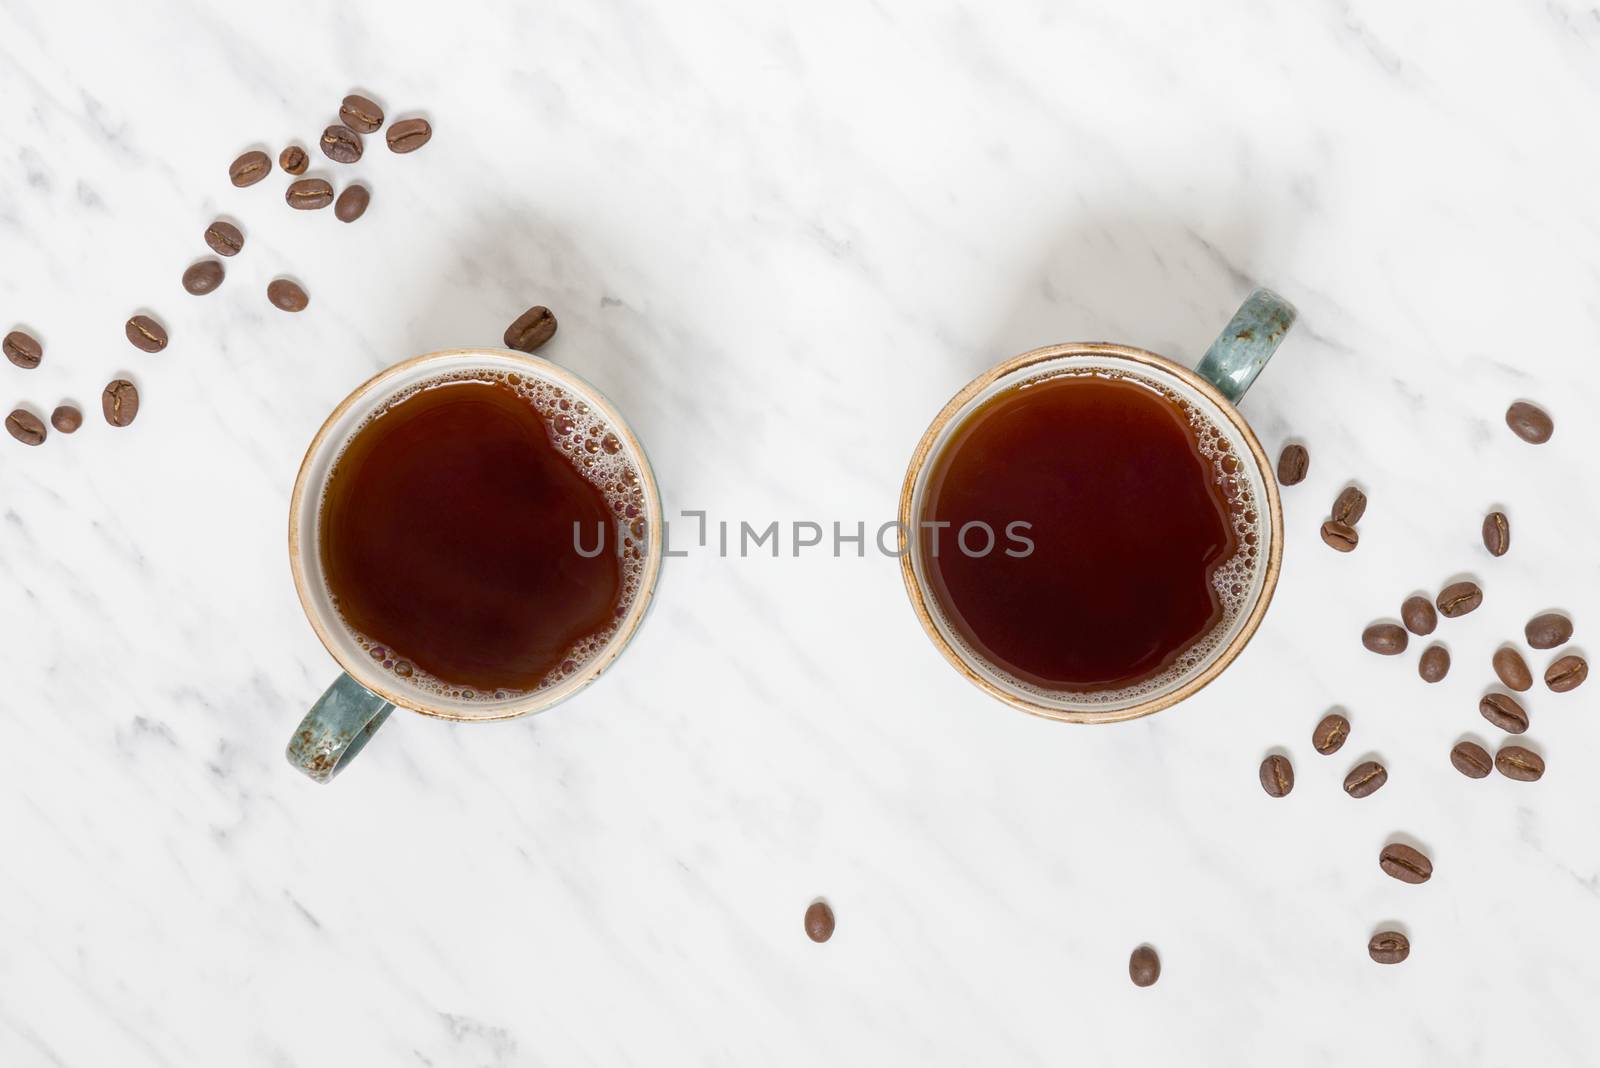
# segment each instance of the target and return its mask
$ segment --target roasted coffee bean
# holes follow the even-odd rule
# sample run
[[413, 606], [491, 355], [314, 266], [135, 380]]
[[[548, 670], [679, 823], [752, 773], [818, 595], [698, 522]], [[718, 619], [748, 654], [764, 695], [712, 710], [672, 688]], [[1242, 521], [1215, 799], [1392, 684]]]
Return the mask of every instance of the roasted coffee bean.
[[334, 214], [341, 222], [350, 223], [360, 218], [365, 212], [370, 202], [370, 192], [366, 186], [361, 184], [350, 184], [339, 194], [334, 206]]
[[1375, 623], [1368, 626], [1362, 633], [1362, 643], [1368, 650], [1385, 656], [1398, 655], [1406, 650], [1408, 643], [1408, 635], [1404, 628], [1396, 624], [1388, 623]]
[[1447, 674], [1451, 665], [1451, 659], [1448, 650], [1440, 644], [1434, 644], [1425, 650], [1419, 659], [1418, 670], [1420, 677], [1429, 684], [1440, 682]]
[[1337, 713], [1330, 713], [1319, 722], [1313, 732], [1313, 746], [1318, 753], [1328, 755], [1337, 752], [1348, 738], [1350, 731], [1349, 721], [1343, 716]]
[[1484, 748], [1471, 741], [1462, 741], [1451, 749], [1450, 758], [1452, 765], [1462, 774], [1474, 779], [1480, 779], [1486, 777], [1494, 767], [1494, 761]]
[[78, 408], [72, 405], [63, 404], [54, 409], [51, 416], [51, 425], [58, 431], [64, 434], [70, 434], [76, 431], [82, 424], [82, 413]]
[[1380, 789], [1387, 782], [1387, 771], [1380, 763], [1368, 760], [1352, 768], [1345, 778], [1343, 785], [1345, 792], [1353, 798], [1365, 798]]
[[1432, 876], [1432, 865], [1430, 860], [1418, 850], [1401, 843], [1391, 843], [1383, 848], [1380, 853], [1380, 866], [1384, 872], [1401, 881], [1414, 884], [1425, 883]]
[[1401, 607], [1400, 614], [1405, 627], [1413, 633], [1422, 636], [1432, 633], [1437, 626], [1437, 614], [1431, 601], [1423, 595], [1414, 595], [1405, 600]]
[[549, 341], [557, 331], [557, 321], [549, 309], [543, 306], [533, 306], [523, 313], [505, 330], [503, 341], [508, 348], [531, 353]]
[[835, 916], [829, 905], [821, 900], [812, 903], [807, 909], [804, 916], [804, 928], [807, 935], [813, 942], [820, 943], [828, 941], [833, 935], [835, 928]]
[[1586, 680], [1588, 669], [1587, 661], [1580, 655], [1571, 654], [1554, 661], [1545, 671], [1544, 679], [1549, 689], [1557, 693], [1567, 692], [1576, 688]]
[[425, 145], [431, 138], [432, 131], [429, 123], [425, 119], [415, 118], [398, 121], [390, 125], [386, 133], [387, 142], [391, 151], [397, 153], [409, 153]]
[[35, 446], [42, 444], [47, 435], [45, 425], [37, 416], [23, 409], [16, 409], [6, 416], [5, 423], [6, 429], [16, 440], [26, 445]]
[[295, 181], [288, 186], [285, 195], [286, 202], [292, 207], [302, 210], [313, 210], [325, 207], [333, 201], [333, 190], [331, 184], [321, 178], [308, 178]]
[[1482, 590], [1472, 581], [1462, 581], [1448, 585], [1441, 591], [1436, 600], [1438, 611], [1447, 618], [1455, 618], [1471, 612], [1481, 605], [1483, 598]]
[[1270, 797], [1280, 798], [1290, 793], [1294, 785], [1294, 774], [1292, 765], [1286, 757], [1274, 754], [1265, 758], [1260, 765], [1259, 778], [1262, 787]]
[[1335, 520], [1329, 520], [1322, 525], [1320, 533], [1323, 541], [1328, 545], [1338, 551], [1347, 553], [1352, 551], [1357, 546], [1359, 537], [1355, 528]]
[[194, 295], [206, 295], [218, 288], [224, 279], [225, 274], [223, 266], [218, 260], [201, 260], [190, 266], [183, 274], [182, 283], [185, 290]]
[[1508, 688], [1514, 691], [1521, 692], [1528, 690], [1532, 685], [1532, 674], [1524, 658], [1513, 647], [1505, 646], [1496, 651], [1492, 658], [1492, 667], [1501, 682]]
[[13, 364], [24, 369], [36, 368], [42, 360], [42, 346], [35, 338], [23, 331], [16, 330], [7, 334], [0, 342], [0, 348]]
[[1503, 556], [1508, 551], [1510, 543], [1510, 531], [1508, 518], [1503, 512], [1495, 511], [1486, 515], [1482, 527], [1482, 536], [1485, 547], [1495, 557]]
[[1404, 934], [1394, 931], [1383, 931], [1373, 935], [1369, 941], [1368, 952], [1372, 960], [1381, 964], [1397, 964], [1406, 960], [1410, 952], [1409, 940]]
[[229, 171], [230, 179], [233, 185], [241, 188], [250, 186], [262, 180], [271, 172], [272, 162], [265, 152], [254, 150], [240, 155], [230, 166]]
[[1309, 470], [1309, 453], [1303, 445], [1296, 443], [1285, 445], [1281, 452], [1277, 468], [1278, 482], [1284, 486], [1294, 485], [1303, 481]]
[[1525, 625], [1525, 638], [1532, 648], [1542, 650], [1554, 648], [1567, 642], [1573, 635], [1573, 624], [1567, 616], [1558, 612], [1548, 612], [1534, 617]]
[[215, 221], [206, 229], [204, 237], [208, 246], [219, 255], [226, 257], [234, 256], [242, 249], [244, 237], [241, 231], [231, 223], [219, 219]]
[[1505, 417], [1508, 426], [1520, 439], [1533, 444], [1541, 444], [1549, 440], [1553, 433], [1553, 421], [1547, 413], [1537, 406], [1527, 402], [1518, 401], [1509, 407]]
[[1129, 963], [1129, 977], [1137, 987], [1149, 987], [1159, 979], [1161, 967], [1159, 958], [1153, 948], [1147, 945], [1141, 945], [1131, 953]]
[[279, 157], [279, 165], [282, 170], [291, 175], [298, 176], [304, 173], [309, 165], [309, 157], [307, 153], [300, 145], [290, 145], [283, 149]]
[[1529, 721], [1527, 713], [1517, 701], [1508, 695], [1495, 692], [1487, 694], [1480, 700], [1479, 709], [1481, 715], [1494, 726], [1510, 734], [1522, 734], [1528, 729]]
[[1334, 502], [1331, 513], [1332, 520], [1354, 527], [1363, 516], [1367, 505], [1367, 498], [1363, 491], [1352, 485], [1343, 489]]
[[1518, 745], [1506, 745], [1498, 751], [1495, 758], [1495, 766], [1502, 775], [1517, 781], [1530, 782], [1539, 780], [1545, 772], [1545, 762], [1539, 754]]
[[104, 389], [102, 395], [102, 408], [105, 419], [112, 427], [126, 427], [134, 421], [138, 412], [140, 401], [138, 391], [133, 382], [121, 379], [111, 381]]
[[381, 128], [384, 118], [384, 112], [375, 102], [361, 95], [351, 94], [344, 98], [339, 111], [342, 122], [351, 129], [363, 134], [373, 133]]
[[279, 278], [268, 284], [267, 291], [268, 300], [276, 307], [287, 312], [300, 312], [308, 306], [309, 298], [303, 288], [291, 280]]
[[161, 351], [167, 346], [169, 338], [166, 329], [158, 322], [147, 315], [139, 314], [130, 318], [125, 325], [125, 334], [130, 343], [146, 353], [156, 353]]
[[324, 154], [336, 162], [347, 164], [356, 162], [361, 158], [363, 151], [362, 140], [356, 132], [345, 126], [336, 124], [326, 128], [321, 136], [320, 145]]

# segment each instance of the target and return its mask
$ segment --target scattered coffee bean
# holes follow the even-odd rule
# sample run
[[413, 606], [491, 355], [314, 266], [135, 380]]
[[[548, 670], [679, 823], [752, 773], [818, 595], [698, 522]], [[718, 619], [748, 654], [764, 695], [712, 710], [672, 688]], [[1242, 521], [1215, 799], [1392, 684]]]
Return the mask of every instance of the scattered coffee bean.
[[1539, 754], [1518, 745], [1506, 745], [1498, 751], [1495, 758], [1495, 767], [1506, 777], [1517, 781], [1530, 782], [1539, 780], [1545, 772], [1545, 762]]
[[543, 306], [533, 306], [523, 313], [505, 330], [503, 341], [508, 348], [531, 353], [549, 341], [557, 331], [557, 321], [549, 309]]
[[1451, 749], [1450, 758], [1452, 765], [1460, 772], [1470, 778], [1479, 779], [1486, 777], [1494, 767], [1494, 761], [1483, 747], [1471, 741], [1462, 741]]
[[291, 207], [302, 210], [313, 210], [325, 207], [334, 200], [332, 185], [325, 180], [317, 178], [306, 178], [297, 180], [289, 185], [285, 194], [286, 201]]
[[361, 158], [363, 151], [362, 140], [356, 132], [345, 126], [336, 124], [326, 128], [321, 136], [320, 145], [324, 154], [336, 162], [347, 164], [356, 162]]
[[1367, 505], [1367, 498], [1363, 491], [1353, 485], [1345, 487], [1337, 497], [1332, 507], [1331, 518], [1335, 521], [1354, 527], [1363, 516]]
[[1351, 769], [1344, 780], [1343, 787], [1346, 793], [1354, 798], [1365, 798], [1380, 789], [1387, 782], [1387, 770], [1376, 761], [1366, 761]]
[[1513, 691], [1522, 692], [1531, 688], [1533, 680], [1531, 672], [1524, 658], [1513, 647], [1505, 646], [1496, 651], [1492, 658], [1492, 665], [1496, 674], [1504, 685]]
[[1516, 402], [1509, 407], [1505, 417], [1507, 425], [1520, 439], [1533, 444], [1541, 444], [1549, 440], [1553, 433], [1553, 421], [1547, 413], [1537, 406], [1527, 402]]
[[125, 336], [134, 346], [147, 353], [156, 353], [161, 351], [167, 346], [169, 338], [166, 329], [158, 322], [147, 315], [139, 314], [130, 318], [125, 325]]
[[384, 118], [384, 112], [375, 102], [361, 95], [351, 94], [344, 98], [339, 111], [340, 118], [346, 126], [362, 134], [374, 133], [381, 128]]
[[309, 165], [309, 157], [307, 153], [300, 145], [290, 145], [283, 149], [279, 157], [279, 165], [282, 170], [291, 175], [296, 176], [302, 175], [307, 169]]
[[370, 202], [370, 192], [366, 186], [361, 184], [350, 184], [339, 194], [334, 206], [334, 215], [342, 222], [349, 223], [357, 220], [364, 214]]
[[1349, 720], [1337, 713], [1330, 713], [1319, 722], [1313, 732], [1313, 746], [1318, 753], [1325, 755], [1333, 754], [1341, 748], [1349, 736], [1350, 728]]
[[58, 431], [64, 434], [70, 434], [76, 431], [82, 424], [82, 413], [78, 408], [72, 405], [63, 404], [54, 409], [51, 416], [51, 425]]
[[391, 151], [402, 154], [412, 152], [426, 144], [431, 138], [432, 131], [429, 123], [425, 120], [418, 118], [397, 121], [391, 124], [386, 133], [387, 142]]
[[1410, 952], [1409, 940], [1404, 934], [1394, 931], [1385, 931], [1374, 934], [1369, 941], [1368, 952], [1372, 960], [1381, 964], [1397, 964], [1406, 960]]
[[1421, 678], [1428, 683], [1437, 683], [1447, 675], [1451, 665], [1451, 659], [1448, 651], [1443, 645], [1433, 644], [1423, 652], [1419, 660], [1418, 671]]
[[271, 172], [272, 162], [265, 152], [257, 150], [247, 152], [239, 156], [230, 166], [229, 171], [230, 179], [233, 185], [241, 188], [253, 185], [265, 178]]
[[206, 229], [204, 237], [208, 246], [219, 255], [226, 257], [234, 256], [242, 249], [244, 237], [241, 231], [231, 223], [219, 219], [215, 221]]
[[1554, 648], [1567, 642], [1573, 635], [1573, 624], [1567, 616], [1558, 612], [1548, 612], [1534, 617], [1525, 625], [1525, 638], [1532, 648], [1542, 650]]
[[102, 408], [105, 419], [112, 427], [126, 427], [134, 421], [138, 412], [140, 401], [138, 391], [133, 382], [119, 379], [111, 381], [104, 389], [102, 395]]
[[16, 409], [6, 416], [5, 423], [6, 429], [16, 440], [26, 445], [35, 446], [42, 444], [47, 435], [44, 424], [37, 416], [23, 409]]
[[1404, 628], [1396, 624], [1388, 623], [1375, 623], [1368, 626], [1362, 633], [1362, 643], [1369, 651], [1387, 656], [1398, 655], [1406, 650], [1408, 643], [1408, 635]]
[[1489, 722], [1498, 728], [1510, 734], [1522, 734], [1528, 729], [1529, 721], [1527, 713], [1517, 701], [1508, 695], [1499, 693], [1489, 693], [1480, 700], [1479, 709], [1481, 715]]
[[1149, 987], [1159, 979], [1161, 967], [1159, 958], [1153, 948], [1147, 945], [1141, 945], [1131, 953], [1129, 963], [1129, 977], [1137, 987]]
[[1338, 551], [1347, 553], [1352, 551], [1356, 548], [1359, 539], [1356, 529], [1350, 525], [1334, 520], [1329, 520], [1323, 524], [1320, 531], [1322, 540], [1328, 545]]
[[1284, 486], [1294, 485], [1303, 481], [1309, 470], [1309, 453], [1303, 445], [1296, 443], [1285, 445], [1281, 452], [1277, 468], [1278, 482]]
[[1380, 853], [1380, 866], [1385, 873], [1401, 881], [1413, 884], [1420, 884], [1428, 881], [1432, 874], [1432, 865], [1430, 860], [1418, 850], [1401, 843], [1391, 843], [1383, 848]]
[[1555, 692], [1562, 693], [1575, 689], [1586, 680], [1588, 669], [1587, 662], [1582, 656], [1571, 654], [1554, 661], [1545, 671], [1544, 679], [1549, 689]]
[[224, 279], [225, 272], [222, 264], [216, 260], [201, 260], [190, 266], [183, 274], [182, 283], [186, 291], [194, 295], [206, 295], [217, 289]]
[[268, 299], [275, 307], [287, 312], [300, 312], [308, 306], [309, 299], [304, 289], [292, 280], [279, 278], [272, 281], [267, 288]]
[[835, 929], [835, 916], [829, 905], [821, 900], [812, 903], [807, 909], [804, 916], [804, 926], [806, 934], [813, 942], [824, 943], [832, 937]]
[[1481, 588], [1471, 581], [1461, 581], [1445, 587], [1437, 597], [1436, 603], [1439, 613], [1448, 618], [1455, 618], [1471, 612], [1481, 605], [1483, 598]]
[[7, 333], [0, 343], [0, 348], [13, 364], [24, 369], [36, 368], [42, 360], [42, 346], [35, 338], [23, 331], [17, 330]]
[[1400, 614], [1405, 627], [1413, 633], [1422, 636], [1432, 633], [1437, 626], [1437, 615], [1433, 603], [1424, 595], [1413, 595], [1405, 600], [1401, 607]]
[[1270, 797], [1280, 798], [1290, 793], [1294, 784], [1294, 776], [1292, 764], [1286, 757], [1274, 754], [1265, 758], [1260, 765], [1259, 778], [1262, 787]]
[[1496, 511], [1488, 514], [1483, 521], [1482, 536], [1485, 547], [1495, 557], [1503, 556], [1509, 549], [1510, 540], [1509, 519], [1503, 512]]

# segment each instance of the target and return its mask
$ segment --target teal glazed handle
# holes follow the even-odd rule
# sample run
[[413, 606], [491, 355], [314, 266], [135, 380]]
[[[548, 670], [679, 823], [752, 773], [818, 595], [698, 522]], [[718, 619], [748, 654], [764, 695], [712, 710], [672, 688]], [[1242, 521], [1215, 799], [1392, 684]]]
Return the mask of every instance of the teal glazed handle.
[[386, 699], [368, 690], [350, 676], [342, 673], [313, 706], [298, 726], [286, 750], [286, 757], [291, 764], [318, 783], [328, 783], [362, 749], [395, 708]]
[[1295, 321], [1297, 311], [1290, 302], [1267, 288], [1257, 288], [1248, 297], [1196, 367], [1196, 372], [1212, 384], [1234, 405], [1240, 401]]

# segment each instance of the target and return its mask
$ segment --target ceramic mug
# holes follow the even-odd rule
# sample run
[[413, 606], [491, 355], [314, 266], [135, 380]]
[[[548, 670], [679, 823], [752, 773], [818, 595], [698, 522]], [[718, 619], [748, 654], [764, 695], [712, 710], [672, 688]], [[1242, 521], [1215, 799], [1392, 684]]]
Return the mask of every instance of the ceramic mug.
[[[397, 706], [453, 721], [496, 721], [541, 711], [569, 698], [599, 677], [617, 658], [637, 630], [649, 607], [662, 559], [661, 500], [644, 450], [619, 414], [598, 390], [571, 372], [536, 357], [507, 350], [465, 348], [420, 356], [386, 369], [362, 384], [334, 409], [315, 436], [303, 460], [292, 492], [289, 519], [289, 556], [296, 589], [309, 622], [342, 671], [296, 729], [285, 753], [290, 763], [318, 782], [328, 782], [360, 751]], [[584, 402], [611, 427], [623, 445], [621, 455], [639, 476], [645, 525], [643, 569], [635, 595], [616, 631], [595, 654], [570, 676], [533, 692], [496, 699], [488, 696], [458, 697], [410, 682], [376, 663], [337, 614], [323, 574], [319, 530], [322, 494], [338, 456], [369, 416], [399, 394], [434, 379], [464, 371], [515, 374], [560, 390], [577, 402]]]
[[989, 694], [1019, 709], [1051, 719], [1070, 722], [1112, 722], [1135, 718], [1167, 708], [1200, 690], [1230, 665], [1257, 630], [1274, 590], [1281, 562], [1283, 530], [1277, 485], [1266, 454], [1236, 406], [1293, 323], [1296, 311], [1287, 301], [1266, 289], [1253, 291], [1193, 372], [1160, 355], [1110, 342], [1060, 344], [1034, 350], [1001, 363], [969, 383], [942, 410], [925, 433], [912, 458], [901, 492], [898, 514], [901, 532], [917, 531], [929, 472], [946, 443], [968, 416], [994, 396], [1021, 383], [1054, 373], [1097, 372], [1138, 377], [1191, 405], [1218, 429], [1241, 464], [1238, 475], [1262, 511], [1253, 573], [1238, 610], [1203, 638], [1185, 671], [1151, 691], [1099, 699], [1098, 695], [1055, 693], [1023, 685], [977, 656], [957, 634], [931, 591], [921, 537], [904, 537], [901, 561], [903, 579], [918, 618], [938, 649], [959, 672]]

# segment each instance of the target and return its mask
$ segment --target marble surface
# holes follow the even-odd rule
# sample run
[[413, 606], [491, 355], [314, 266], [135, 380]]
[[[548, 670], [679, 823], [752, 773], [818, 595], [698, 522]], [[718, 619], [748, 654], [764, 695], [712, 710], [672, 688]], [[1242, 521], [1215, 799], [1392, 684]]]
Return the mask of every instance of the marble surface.
[[[1600, 23], [1583, 4], [1500, 5], [1456, 19], [1424, 3], [732, 3], [78, 4], [6, 0], [0, 16], [0, 330], [28, 326], [47, 346], [37, 371], [0, 365], [6, 406], [80, 402], [88, 424], [33, 451], [0, 439], [0, 713], [9, 757], [0, 787], [0, 1058], [5, 1065], [1154, 1064], [1594, 1064], [1599, 1057], [1599, 686], [1529, 698], [1544, 781], [1466, 780], [1445, 759], [1458, 737], [1502, 740], [1475, 712], [1493, 649], [1538, 609], [1570, 610], [1581, 649], [1600, 654], [1594, 411], [1600, 404], [1600, 146], [1584, 124], [1600, 102]], [[1176, 710], [1112, 728], [1062, 726], [1008, 711], [956, 677], [915, 625], [894, 560], [877, 556], [670, 560], [652, 618], [616, 669], [579, 699], [530, 720], [462, 727], [398, 713], [345, 777], [319, 788], [284, 764], [288, 731], [336, 670], [299, 611], [285, 559], [286, 500], [302, 451], [329, 408], [377, 368], [437, 348], [490, 343], [531, 302], [556, 308], [562, 329], [545, 353], [604, 388], [648, 442], [668, 505], [729, 521], [886, 522], [914, 442], [943, 402], [982, 367], [1043, 342], [1110, 338], [1195, 361], [1253, 282], [1294, 299], [1302, 320], [1242, 406], [1270, 452], [1299, 439], [1314, 453], [1309, 480], [1285, 492], [1288, 547], [1278, 596], [1258, 637], [1220, 681]], [[225, 167], [241, 149], [314, 139], [352, 88], [435, 123], [426, 149], [314, 170], [371, 183], [373, 208], [354, 226], [283, 206], [283, 176], [235, 191]], [[1362, 626], [1461, 573], [1484, 582], [1484, 607], [1440, 629], [1457, 665], [1441, 686], [1359, 648]], [[177, 281], [219, 213], [248, 233], [220, 292], [194, 299]], [[1356, 554], [1337, 556], [1316, 539], [1330, 500], [1352, 478], [1372, 497]], [[1438, 871], [1424, 887], [1386, 879], [1375, 855], [1393, 837], [1425, 845]], [[1512, 439], [1500, 416], [1520, 396], [1546, 403], [1560, 429], [1542, 449]], [[122, 374], [144, 391], [138, 423], [113, 432], [97, 416], [100, 386]], [[170, 325], [171, 348], [151, 358], [123, 341], [122, 320], [142, 308]], [[1310, 729], [1333, 706], [1348, 710], [1355, 736], [1336, 758], [1311, 752]], [[1275, 749], [1294, 759], [1299, 786], [1275, 802], [1255, 782], [1258, 761]], [[1410, 932], [1413, 958], [1389, 969], [1366, 958], [1368, 935], [1391, 924]], [[1390, 784], [1359, 803], [1338, 782], [1367, 753], [1389, 764]], [[1496, 561], [1479, 544], [1480, 516], [1497, 503], [1512, 515], [1514, 549]], [[306, 284], [312, 306], [293, 318], [267, 306], [265, 282], [284, 272]], [[839, 933], [821, 948], [802, 936], [801, 913], [818, 894], [834, 903]], [[1160, 949], [1164, 978], [1148, 991], [1127, 982], [1126, 957], [1142, 941]]]

